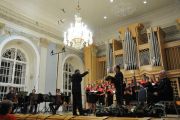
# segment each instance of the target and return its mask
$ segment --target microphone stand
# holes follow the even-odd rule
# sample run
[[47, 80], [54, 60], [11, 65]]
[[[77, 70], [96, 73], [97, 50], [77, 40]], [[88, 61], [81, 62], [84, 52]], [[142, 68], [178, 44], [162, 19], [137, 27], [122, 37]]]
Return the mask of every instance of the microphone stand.
[[57, 70], [56, 83], [56, 89], [57, 87], [58, 76], [59, 68], [58, 70], [59, 62], [59, 54], [64, 53], [66, 52], [65, 47], [66, 46], [64, 46], [61, 51], [57, 52], [54, 52], [52, 49], [51, 54], [51, 56], [56, 55], [58, 55], [57, 64], [57, 69], [56, 72]]

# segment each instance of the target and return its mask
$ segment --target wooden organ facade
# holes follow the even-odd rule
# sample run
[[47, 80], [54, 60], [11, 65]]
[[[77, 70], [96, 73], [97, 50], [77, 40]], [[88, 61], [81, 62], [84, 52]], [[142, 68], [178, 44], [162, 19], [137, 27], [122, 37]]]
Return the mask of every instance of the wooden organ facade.
[[[165, 34], [163, 30], [159, 27], [144, 28], [143, 24], [138, 23], [134, 24], [133, 24], [126, 27], [122, 27], [119, 29], [120, 39], [121, 40], [117, 40], [113, 39], [107, 45], [111, 46], [112, 50], [108, 51], [106, 55], [106, 56], [94, 58], [96, 62], [96, 72], [95, 76], [93, 80], [97, 80], [102, 79], [108, 74], [114, 74], [112, 73], [107, 73], [107, 71], [108, 67], [112, 67], [117, 64], [121, 66], [121, 70], [124, 74], [124, 77], [127, 78], [127, 79], [129, 83], [132, 77], [132, 76], [136, 76], [137, 81], [142, 79], [142, 75], [144, 74], [148, 75], [151, 79], [158, 79], [158, 75], [161, 70], [167, 70], [168, 75], [171, 80], [172, 85], [174, 90], [174, 96], [180, 96], [180, 39], [178, 40], [166, 42], [165, 39]], [[178, 25], [176, 26], [180, 29], [180, 19], [177, 20]], [[89, 60], [91, 59], [87, 59], [88, 54], [84, 53], [87, 58], [85, 59], [90, 61], [88, 63], [92, 62]], [[109, 55], [110, 52], [113, 55]], [[112, 62], [112, 65], [109, 63]], [[87, 67], [86, 64], [85, 67]], [[113, 57], [111, 58], [108, 57]]]

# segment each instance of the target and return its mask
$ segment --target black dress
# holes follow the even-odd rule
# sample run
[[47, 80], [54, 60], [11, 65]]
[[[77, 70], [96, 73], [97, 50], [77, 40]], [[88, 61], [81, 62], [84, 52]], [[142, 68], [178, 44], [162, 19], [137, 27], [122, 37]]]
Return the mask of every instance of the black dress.
[[114, 96], [113, 92], [109, 90], [108, 92], [107, 90], [107, 99], [106, 97], [107, 101], [106, 99], [107, 103], [107, 106], [111, 106], [113, 103], [113, 96]]

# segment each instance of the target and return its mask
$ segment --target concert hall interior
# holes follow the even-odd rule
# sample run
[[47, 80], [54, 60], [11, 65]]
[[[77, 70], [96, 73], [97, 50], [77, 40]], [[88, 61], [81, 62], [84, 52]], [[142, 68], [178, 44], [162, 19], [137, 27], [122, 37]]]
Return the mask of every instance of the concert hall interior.
[[[54, 119], [58, 120], [65, 119], [110, 119], [152, 119], [156, 118], [173, 119], [180, 117], [180, 0], [0, 0], [0, 120], [10, 116], [15, 116], [17, 120], [26, 119], [30, 120], [39, 119]], [[11, 108], [8, 112], [3, 110], [8, 106]]]

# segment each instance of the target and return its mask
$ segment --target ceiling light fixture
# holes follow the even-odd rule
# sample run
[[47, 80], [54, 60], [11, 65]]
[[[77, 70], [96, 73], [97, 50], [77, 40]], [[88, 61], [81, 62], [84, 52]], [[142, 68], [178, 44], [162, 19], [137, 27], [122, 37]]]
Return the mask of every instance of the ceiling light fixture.
[[104, 19], [107, 19], [107, 16], [104, 16]]
[[145, 0], [142, 2], [145, 4], [147, 4], [147, 1]]
[[77, 9], [76, 7], [77, 13], [75, 16], [75, 23], [70, 25], [72, 26], [66, 31], [68, 32], [64, 32], [64, 44], [68, 46], [70, 46], [76, 49], [81, 49], [85, 46], [91, 45], [93, 43], [92, 36], [93, 36], [91, 31], [87, 28], [87, 24], [86, 26], [82, 21], [82, 17], [80, 16], [80, 12], [79, 12], [81, 8], [80, 9], [79, 1], [80, 0], [78, 0]]
[[110, 0], [111, 4], [114, 0]]

